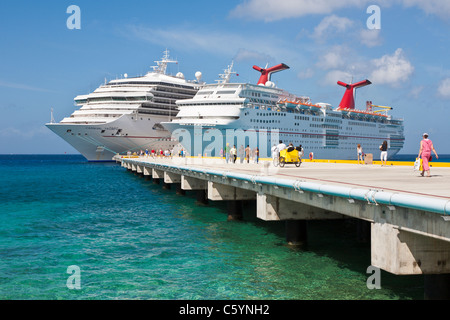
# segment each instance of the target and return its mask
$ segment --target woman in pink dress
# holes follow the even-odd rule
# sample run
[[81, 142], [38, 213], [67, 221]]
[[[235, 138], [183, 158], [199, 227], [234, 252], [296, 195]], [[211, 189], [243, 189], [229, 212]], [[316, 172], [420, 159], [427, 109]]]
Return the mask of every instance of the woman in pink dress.
[[422, 165], [423, 169], [420, 176], [424, 176], [424, 173], [427, 172], [427, 177], [430, 177], [431, 175], [430, 173], [429, 160], [431, 157], [431, 151], [433, 151], [436, 156], [438, 160], [438, 156], [434, 148], [432, 141], [428, 139], [428, 135], [429, 134], [425, 133], [423, 135], [423, 139], [420, 144], [420, 149], [419, 151], [418, 158], [422, 157]]

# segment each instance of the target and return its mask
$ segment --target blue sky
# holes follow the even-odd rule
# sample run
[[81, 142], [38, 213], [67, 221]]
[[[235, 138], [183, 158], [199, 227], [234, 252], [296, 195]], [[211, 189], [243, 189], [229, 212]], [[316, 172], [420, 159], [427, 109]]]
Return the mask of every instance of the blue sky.
[[[74, 112], [73, 98], [77, 95], [91, 92], [107, 79], [111, 80], [126, 73], [131, 76], [145, 74], [166, 48], [180, 63], [169, 68], [171, 73], [183, 72], [187, 78], [194, 79], [195, 71], [201, 71], [205, 82], [214, 82], [233, 59], [237, 74], [236, 81], [256, 83], [259, 74], [251, 68], [254, 64], [262, 66], [286, 63], [291, 69], [274, 75], [272, 79], [278, 86], [298, 95], [307, 95], [315, 102], [327, 102], [337, 107], [343, 95], [343, 88], [336, 84], [337, 80], [348, 82], [369, 79], [373, 84], [357, 90], [356, 103], [358, 108], [364, 108], [366, 100], [372, 100], [374, 104], [392, 106], [391, 115], [405, 119], [406, 144], [401, 153], [416, 153], [423, 132], [428, 132], [438, 152], [450, 154], [450, 54], [450, 0], [423, 1], [413, 0], [358, 1], [306, 0], [158, 1], [132, 0], [128, 1], [104, 0], [43, 1], [3, 0], [0, 4], [0, 113], [0, 154], [22, 153], [78, 153], [74, 149], [44, 126], [50, 119], [50, 109], [54, 109], [54, 120], [58, 121]], [[70, 15], [65, 12], [71, 4], [81, 8], [81, 30], [69, 30], [65, 24]], [[373, 13], [366, 13], [370, 4], [380, 7], [380, 29], [369, 30], [366, 22]]]

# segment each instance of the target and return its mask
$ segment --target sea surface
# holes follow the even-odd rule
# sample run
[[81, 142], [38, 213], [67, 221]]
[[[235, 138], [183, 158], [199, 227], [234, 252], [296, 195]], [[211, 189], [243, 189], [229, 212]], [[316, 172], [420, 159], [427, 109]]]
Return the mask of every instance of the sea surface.
[[[123, 300], [127, 299], [142, 300], [359, 300], [404, 300], [423, 299], [423, 276], [397, 276], [381, 271], [380, 278], [381, 289], [369, 289], [370, 244], [358, 242], [355, 221], [313, 221], [308, 223], [308, 245], [304, 248], [293, 248], [286, 245], [284, 222], [264, 222], [255, 217], [256, 207], [251, 203], [244, 206], [244, 221], [227, 221], [226, 204], [212, 201], [207, 205], [197, 204], [195, 193], [180, 195], [136, 174], [130, 172], [115, 163], [88, 163], [81, 155], [2, 155], [0, 161], [0, 300]], [[79, 289], [74, 289], [73, 284], [79, 284]]]
[[[417, 158], [417, 154], [398, 154], [388, 160], [397, 161], [410, 161], [414, 162]], [[432, 159], [433, 157], [431, 164], [434, 162], [444, 162], [449, 163], [450, 161], [450, 155], [448, 154], [439, 154], [438, 152], [439, 159], [436, 159], [436, 158], [433, 152], [432, 155]], [[379, 154], [377, 159], [374, 154], [374, 160], [379, 160]]]

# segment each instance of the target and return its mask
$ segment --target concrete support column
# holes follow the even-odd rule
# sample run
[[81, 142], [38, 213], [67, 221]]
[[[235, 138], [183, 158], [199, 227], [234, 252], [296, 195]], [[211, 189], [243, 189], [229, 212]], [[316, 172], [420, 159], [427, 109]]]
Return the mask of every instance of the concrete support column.
[[181, 175], [166, 171], [163, 173], [164, 177], [164, 184], [163, 188], [167, 189], [171, 189], [171, 184], [177, 184], [181, 183]]
[[440, 274], [450, 274], [450, 242], [402, 230], [395, 226], [388, 223], [372, 223], [371, 234], [371, 264], [374, 266], [397, 275], [429, 274], [429, 275]]
[[167, 183], [181, 183], [181, 175], [169, 172], [165, 171], [167, 172], [164, 172], [164, 182]]
[[305, 220], [287, 220], [285, 221], [286, 229], [286, 240], [289, 245], [298, 246], [305, 246], [307, 243], [307, 221]]
[[450, 300], [450, 274], [431, 274], [424, 276], [424, 300]]
[[150, 176], [151, 178], [152, 173], [152, 169], [147, 167], [145, 167], [144, 166], [143, 171], [144, 176]]
[[358, 242], [363, 243], [369, 243], [371, 238], [370, 234], [371, 226], [371, 222], [365, 220], [357, 219], [356, 222], [357, 234], [357, 238]]
[[180, 195], [185, 195], [186, 193], [186, 191], [182, 189], [181, 184], [182, 183], [177, 183], [176, 186], [176, 193]]
[[206, 190], [207, 188], [207, 181], [195, 178], [185, 176], [181, 176], [181, 188], [184, 190]]
[[153, 181], [155, 184], [160, 184], [160, 179], [164, 179], [164, 172], [160, 170], [152, 169], [152, 173]]
[[238, 200], [229, 200], [231, 201], [227, 201], [228, 221], [232, 221], [235, 220], [239, 221], [243, 219], [243, 202]]
[[251, 200], [256, 199], [256, 194], [254, 191], [238, 188], [228, 185], [221, 184], [212, 182], [213, 181], [208, 181], [208, 199], [215, 201], [234, 200]]
[[266, 194], [257, 194], [257, 217], [262, 220], [266, 221], [289, 220], [313, 220], [336, 219], [341, 219], [345, 216], [328, 211], [292, 201], [293, 200], [288, 200]]
[[205, 190], [197, 190], [196, 194], [197, 198], [197, 204], [205, 205], [208, 204], [207, 191]]

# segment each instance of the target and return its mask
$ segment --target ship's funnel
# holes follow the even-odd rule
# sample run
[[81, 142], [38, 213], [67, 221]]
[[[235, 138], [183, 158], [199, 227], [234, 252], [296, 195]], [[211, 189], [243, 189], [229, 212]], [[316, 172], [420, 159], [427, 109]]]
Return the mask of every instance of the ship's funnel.
[[265, 85], [267, 81], [271, 81], [270, 80], [272, 73], [278, 72], [284, 70], [289, 69], [289, 66], [282, 64], [284, 63], [268, 68], [265, 69], [257, 66], [253, 66], [253, 70], [254, 69], [262, 73], [257, 84], [260, 85]]
[[365, 80], [352, 84], [347, 84], [338, 80], [337, 84], [347, 88], [342, 99], [339, 105], [339, 109], [355, 109], [355, 89], [361, 87], [372, 84], [369, 80]]

